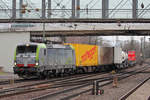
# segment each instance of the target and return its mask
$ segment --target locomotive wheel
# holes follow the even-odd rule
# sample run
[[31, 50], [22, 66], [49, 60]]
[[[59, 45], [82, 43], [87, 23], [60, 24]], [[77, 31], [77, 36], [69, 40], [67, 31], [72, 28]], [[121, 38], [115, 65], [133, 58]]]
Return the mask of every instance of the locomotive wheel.
[[83, 69], [79, 68], [78, 67], [77, 72], [78, 74], [82, 74], [84, 72]]
[[43, 74], [45, 73], [40, 72], [38, 75], [39, 79], [45, 79], [47, 77]]

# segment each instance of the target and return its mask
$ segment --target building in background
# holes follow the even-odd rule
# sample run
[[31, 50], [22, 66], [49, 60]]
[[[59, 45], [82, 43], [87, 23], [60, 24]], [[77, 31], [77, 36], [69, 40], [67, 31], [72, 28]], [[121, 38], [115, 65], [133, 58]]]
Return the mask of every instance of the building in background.
[[25, 43], [29, 42], [30, 38], [30, 33], [28, 32], [18, 32], [18, 33], [16, 32], [12, 33], [14, 32], [10, 32], [6, 33], [0, 33], [0, 47], [1, 45], [0, 50], [0, 67], [3, 67], [3, 70], [7, 72], [13, 72], [14, 60], [14, 55], [17, 43], [18, 44]]

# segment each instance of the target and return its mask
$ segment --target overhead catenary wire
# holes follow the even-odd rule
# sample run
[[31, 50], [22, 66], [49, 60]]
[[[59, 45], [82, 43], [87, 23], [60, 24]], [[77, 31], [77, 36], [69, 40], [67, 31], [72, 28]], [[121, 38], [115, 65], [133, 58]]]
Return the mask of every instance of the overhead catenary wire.
[[1, 1], [6, 7], [6, 8], [10, 10], [9, 6], [2, 0]]
[[[61, 9], [64, 9], [64, 13], [68, 15], [71, 15], [67, 13], [69, 12], [65, 11], [64, 6], [65, 5], [66, 5], [71, 1], [69, 0], [67, 1], [66, 4], [63, 5], [62, 2], [65, 0], [58, 1], [58, 2], [55, 0], [54, 1], [56, 4], [57, 5], [53, 8], [54, 10], [58, 7]], [[59, 4], [60, 5], [58, 5], [58, 4]], [[53, 13], [53, 15], [54, 15], [54, 14]], [[57, 16], [57, 15], [56, 14], [56, 16]]]
[[2, 4], [4, 4], [6, 8], [6, 9], [1, 5], [0, 5], [3, 10], [4, 8], [5, 13], [9, 16], [7, 17], [11, 17], [11, 15], [9, 15], [9, 13], [5, 10], [7, 9], [11, 11], [11, 10], [7, 4], [2, 0], [1, 0]]
[[[62, 14], [60, 13], [64, 13], [65, 17], [71, 16], [71, 0], [52, 0], [52, 6], [53, 6], [51, 11], [53, 15], [53, 17], [57, 17], [61, 18], [63, 16], [61, 16]], [[101, 7], [100, 9], [101, 2], [100, 4], [101, 0], [88, 0], [84, 3], [82, 2], [79, 4], [83, 5], [79, 7], [81, 8], [80, 11], [81, 17], [85, 17], [87, 16], [83, 13], [86, 13], [86, 10], [90, 12], [89, 14], [88, 12], [88, 16], [93, 18], [93, 16], [95, 17], [99, 17], [101, 13]], [[127, 6], [132, 5], [132, 0], [127, 0], [131, 3], [127, 3], [130, 5], [126, 5], [125, 4], [124, 9], [120, 9], [120, 8], [122, 5], [126, 0], [117, 0], [116, 5], [110, 9], [110, 8], [108, 9], [109, 11], [107, 16], [115, 17], [115, 14], [118, 15], [122, 13], [127, 12], [129, 15], [128, 11], [129, 13], [129, 10], [131, 15], [131, 10], [132, 10], [130, 6], [130, 9], [127, 9]], [[12, 9], [11, 5], [12, 6], [10, 1], [12, 0], [0, 0], [0, 1], [2, 8], [0, 8], [2, 12], [6, 16], [12, 17], [11, 16], [11, 12], [10, 12]], [[147, 2], [143, 0], [139, 1], [145, 3], [145, 7], [142, 9], [139, 8], [137, 9], [139, 13], [138, 12], [138, 16], [139, 18], [144, 16], [144, 17], [148, 15], [150, 10], [149, 11], [150, 6], [149, 2]], [[36, 0], [36, 4], [35, 1], [31, 0], [24, 0], [24, 1], [28, 2], [28, 6], [29, 10], [34, 10], [37, 6], [38, 4], [38, 8], [39, 6], [41, 2], [42, 1], [38, 2]], [[41, 11], [37, 12], [32, 12], [33, 15], [28, 15], [28, 18], [30, 16], [31, 18], [38, 14], [38, 16], [41, 16]], [[17, 9], [18, 11], [18, 6], [19, 0], [17, 0]], [[88, 7], [86, 6], [85, 10], [83, 7], [86, 5], [88, 5]], [[27, 16], [26, 13], [24, 17], [26, 17]], [[111, 2], [110, 2], [109, 5], [113, 3]], [[137, 4], [140, 6], [140, 3]], [[56, 7], [56, 8], [54, 7], [55, 5]], [[98, 9], [95, 8], [97, 7]], [[6, 11], [3, 10], [5, 9]], [[56, 2], [56, 6], [55, 4]], [[18, 12], [17, 13], [18, 15]]]
[[0, 5], [1, 10], [5, 11], [5, 13], [9, 16], [7, 17], [11, 17], [7, 12], [5, 8], [4, 9], [2, 5]]
[[95, 0], [91, 0], [87, 5], [93, 4], [91, 3]]
[[89, 8], [91, 9], [100, 1], [98, 0]]
[[127, 1], [123, 3], [120, 8], [116, 10], [110, 18], [112, 18], [116, 13], [116, 12], [120, 11], [118, 10], [120, 9], [125, 6], [125, 5], [128, 1], [129, 0], [125, 0]]
[[95, 0], [91, 0], [90, 2], [89, 0], [89, 4], [88, 2], [83, 9], [88, 9], [89, 5], [93, 3], [92, 2]]
[[[69, 14], [68, 13], [68, 12], [64, 10], [64, 14], [65, 12], [67, 15], [71, 15]], [[67, 4], [64, 4], [66, 5], [71, 1], [69, 0], [65, 3]], [[63, 6], [61, 8], [62, 10], [64, 5], [61, 4], [59, 4]]]
[[[27, 3], [31, 9], [34, 9], [33, 5], [34, 7], [34, 3], [32, 3], [32, 2], [28, 0], [29, 1], [26, 0]], [[40, 18], [40, 15], [37, 11], [35, 14], [37, 14]]]
[[150, 4], [148, 4], [138, 15], [138, 17], [143, 17], [148, 11], [149, 10], [146, 10], [150, 8]]
[[59, 7], [61, 8], [60, 5], [64, 0], [58, 1], [58, 2], [55, 0], [53, 1], [57, 4], [56, 5], [54, 8], [55, 10], [58, 6]]
[[115, 11], [121, 4], [121, 2], [122, 4], [124, 0], [121, 0], [115, 7], [114, 9], [113, 7], [113, 9], [107, 16], [112, 14], [114, 10]]

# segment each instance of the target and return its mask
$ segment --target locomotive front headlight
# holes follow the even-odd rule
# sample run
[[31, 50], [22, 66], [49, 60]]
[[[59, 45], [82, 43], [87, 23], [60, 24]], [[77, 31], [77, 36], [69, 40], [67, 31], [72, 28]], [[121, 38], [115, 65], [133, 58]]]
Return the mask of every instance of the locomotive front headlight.
[[17, 65], [15, 61], [14, 63], [15, 67]]
[[38, 64], [40, 63], [36, 62], [36, 66], [40, 65]]
[[29, 45], [30, 44], [26, 44], [27, 48]]

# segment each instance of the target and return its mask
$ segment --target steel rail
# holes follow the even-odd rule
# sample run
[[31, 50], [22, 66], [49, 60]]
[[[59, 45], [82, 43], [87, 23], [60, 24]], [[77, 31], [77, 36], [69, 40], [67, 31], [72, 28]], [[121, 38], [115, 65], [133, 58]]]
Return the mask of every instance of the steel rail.
[[[19, 94], [24, 93], [35, 91], [35, 89], [31, 87], [38, 85], [44, 84], [52, 82], [60, 82], [55, 84], [55, 83], [52, 84], [59, 86], [57, 87], [62, 87], [62, 83], [64, 87], [65, 86], [67, 86], [65, 85], [71, 83], [74, 84], [74, 83], [71, 82], [74, 80], [78, 80], [77, 81], [80, 79], [82, 79], [92, 77], [103, 74], [105, 73], [101, 73], [97, 74], [92, 74], [83, 76], [79, 75], [77, 77], [77, 75], [69, 77], [60, 78], [52, 80], [50, 80], [42, 82], [31, 84], [17, 87], [13, 88], [6, 89], [2, 89], [0, 92], [1, 96], [0, 94], [0, 98], [2, 98], [6, 95], [4, 94], [3, 96], [3, 93], [15, 91], [19, 91], [21, 93], [14, 92], [16, 93], [11, 93], [15, 95], [15, 94]], [[49, 88], [56, 88], [56, 86], [49, 86]], [[46, 88], [40, 89], [42, 88], [38, 89], [36, 90], [43, 90]], [[82, 82], [83, 83], [81, 80], [80, 85], [81, 83]], [[77, 83], [76, 85], [78, 85]], [[24, 91], [21, 91], [22, 90]]]
[[[92, 83], [89, 83], [89, 84], [78, 86], [77, 87], [68, 89], [54, 93], [50, 93], [45, 95], [43, 95], [39, 97], [34, 98], [31, 100], [38, 100], [47, 99], [51, 97], [53, 97], [60, 94], [70, 92], [70, 91], [78, 89], [92, 85]], [[131, 73], [127, 72], [127, 75], [126, 76], [122, 75], [126, 73], [121, 74], [120, 77], [118, 76], [120, 75], [116, 75], [120, 78], [117, 79], [121, 80], [136, 74], [138, 74], [138, 72], [146, 70], [148, 67], [149, 69], [149, 65], [144, 66], [145, 68], [139, 71], [135, 72], [131, 71]], [[108, 78], [101, 79], [99, 80], [97, 79], [98, 82], [102, 82], [107, 81], [109, 82], [105, 82], [107, 83], [100, 85], [102, 86], [100, 87], [105, 86], [111, 83], [112, 83], [112, 77], [110, 77]], [[69, 99], [77, 96], [81, 94], [87, 92], [85, 91], [87, 90], [83, 91], [79, 93], [69, 96], [64, 98], [63, 100], [69, 100]], [[89, 89], [86, 91], [89, 92]]]
[[[92, 87], [91, 89], [85, 90], [81, 92], [68, 96], [61, 99], [62, 100], [69, 100], [80, 95], [84, 93], [86, 93], [92, 90]], [[141, 71], [135, 72], [131, 71], [131, 74], [127, 75], [128, 76], [124, 76], [120, 77], [118, 74], [118, 79], [119, 81], [134, 75], [139, 73]], [[99, 86], [102, 87], [108, 85], [112, 83], [112, 80], [109, 81]], [[142, 71], [147, 69], [148, 67], [144, 69], [142, 69]], [[129, 73], [128, 71], [127, 74]], [[99, 82], [101, 82], [100, 80]], [[37, 100], [39, 100], [38, 98]], [[124, 98], [123, 100], [125, 100]], [[35, 100], [36, 100], [36, 99], [35, 98]]]
[[[32, 88], [29, 87], [29, 88], [16, 89], [16, 91], [12, 93], [1, 94], [0, 98], [4, 98], [3, 97], [16, 95], [24, 93], [33, 92], [41, 91], [42, 90], [55, 88], [69, 86], [74, 86], [74, 85], [78, 86], [84, 84], [82, 83], [92, 84], [92, 81], [96, 80], [100, 80], [102, 82], [103, 81], [107, 81], [112, 79], [112, 77], [104, 77], [102, 78], [90, 79], [78, 81], [77, 79], [72, 79], [76, 81], [72, 82], [72, 80], [68, 81], [65, 80], [64, 82], [63, 80], [61, 84], [60, 82], [52, 85], [47, 86], [47, 87], [34, 88], [30, 87]], [[121, 73], [121, 75], [124, 75], [125, 73]], [[130, 73], [128, 72], [126, 73], [128, 74]]]
[[119, 100], [125, 100], [132, 94], [145, 83], [149, 80], [150, 80], [150, 77], [147, 78], [135, 87], [129, 91], [129, 92], [122, 96]]
[[[16, 83], [27, 82], [32, 81], [36, 81], [38, 79], [14, 79], [14, 83]], [[13, 79], [8, 79], [9, 80], [1, 81], [0, 80], [0, 85], [5, 85], [10, 83], [11, 82], [9, 81]]]

